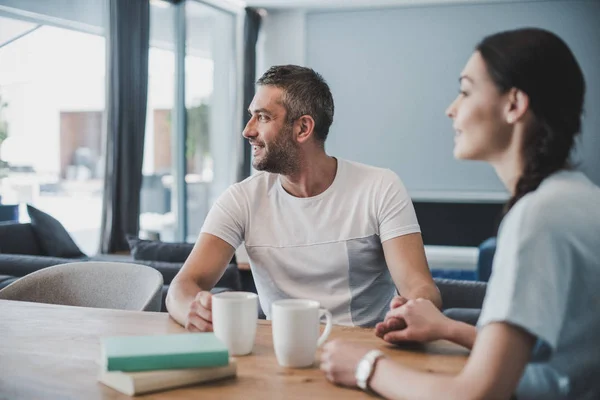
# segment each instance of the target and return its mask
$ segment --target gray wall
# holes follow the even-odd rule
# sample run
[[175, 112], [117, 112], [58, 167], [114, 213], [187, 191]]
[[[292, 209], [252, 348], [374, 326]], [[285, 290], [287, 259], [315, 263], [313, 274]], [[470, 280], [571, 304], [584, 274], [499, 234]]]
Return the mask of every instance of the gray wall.
[[311, 12], [306, 16], [306, 64], [322, 73], [331, 86], [336, 104], [336, 115], [327, 146], [329, 153], [354, 160], [393, 169], [399, 174], [414, 197], [430, 198], [438, 195], [450, 199], [464, 197], [476, 199], [482, 194], [500, 195], [505, 191], [492, 169], [484, 163], [457, 161], [452, 158], [453, 134], [450, 121], [443, 112], [458, 92], [458, 77], [475, 44], [485, 35], [502, 30], [530, 26], [546, 28], [560, 35], [569, 45], [578, 59], [587, 80], [586, 114], [582, 146], [578, 147], [579, 158], [583, 158], [582, 168], [596, 183], [600, 184], [600, 85], [600, 1], [561, 0], [553, 1], [487, 4], [431, 6], [355, 11]]

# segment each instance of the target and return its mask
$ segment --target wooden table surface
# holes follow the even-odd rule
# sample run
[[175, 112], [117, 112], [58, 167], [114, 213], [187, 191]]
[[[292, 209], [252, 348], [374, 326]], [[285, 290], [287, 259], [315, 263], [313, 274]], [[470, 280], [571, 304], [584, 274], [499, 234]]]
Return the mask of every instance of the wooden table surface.
[[[63, 306], [0, 300], [0, 399], [117, 399], [130, 398], [97, 382], [101, 337], [115, 335], [134, 335], [180, 333], [185, 331], [165, 313], [136, 312]], [[146, 399], [307, 399], [338, 398], [351, 399], [372, 397], [360, 391], [337, 387], [327, 382], [316, 363], [313, 369], [286, 369], [277, 364], [273, 348], [270, 321], [260, 321], [252, 355], [238, 358], [238, 375], [235, 379], [155, 393], [136, 397]], [[458, 373], [466, 361], [467, 349], [442, 341], [425, 346], [409, 346], [401, 348], [389, 345], [375, 337], [372, 329], [334, 327], [330, 338], [347, 338], [368, 346], [381, 349], [390, 357], [402, 364], [421, 370], [451, 373]]]

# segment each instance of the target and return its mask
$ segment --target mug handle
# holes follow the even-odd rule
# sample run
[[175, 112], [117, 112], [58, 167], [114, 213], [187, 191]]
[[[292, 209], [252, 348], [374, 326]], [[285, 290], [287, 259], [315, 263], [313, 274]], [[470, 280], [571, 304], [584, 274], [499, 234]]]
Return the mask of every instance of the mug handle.
[[331, 312], [326, 309], [323, 309], [323, 308], [319, 310], [320, 314], [321, 314], [319, 318], [326, 317], [326, 326], [324, 331], [320, 336], [317, 343], [317, 347], [320, 347], [327, 339], [331, 331], [332, 327], [332, 316]]

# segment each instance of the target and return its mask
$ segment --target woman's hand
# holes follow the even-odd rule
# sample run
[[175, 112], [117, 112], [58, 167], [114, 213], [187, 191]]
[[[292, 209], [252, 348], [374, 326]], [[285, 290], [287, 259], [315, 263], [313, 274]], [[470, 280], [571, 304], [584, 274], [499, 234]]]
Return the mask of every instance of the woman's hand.
[[359, 362], [370, 349], [355, 344], [351, 342], [337, 339], [326, 344], [321, 355], [320, 368], [325, 374], [326, 378], [331, 382], [340, 385], [350, 387], [356, 387], [357, 385], [355, 374], [356, 369]]
[[376, 326], [376, 334], [388, 342], [393, 343], [408, 341], [427, 342], [435, 340], [447, 338], [449, 328], [453, 321], [444, 315], [431, 301], [424, 299], [417, 299], [415, 300], [410, 300], [400, 307], [394, 308], [388, 312], [384, 321]]

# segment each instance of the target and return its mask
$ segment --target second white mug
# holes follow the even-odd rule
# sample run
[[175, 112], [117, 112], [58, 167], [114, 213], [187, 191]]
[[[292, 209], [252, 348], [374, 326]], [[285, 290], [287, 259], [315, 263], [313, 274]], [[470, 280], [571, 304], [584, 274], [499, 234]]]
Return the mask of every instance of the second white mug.
[[[313, 366], [315, 359], [316, 349], [323, 344], [328, 337], [332, 327], [332, 315], [328, 310], [321, 308], [319, 302], [312, 300], [289, 299], [272, 302], [272, 328], [274, 348], [278, 363], [284, 367], [299, 368]], [[326, 316], [326, 326], [324, 331], [319, 337], [320, 329], [320, 320], [322, 316]]]

